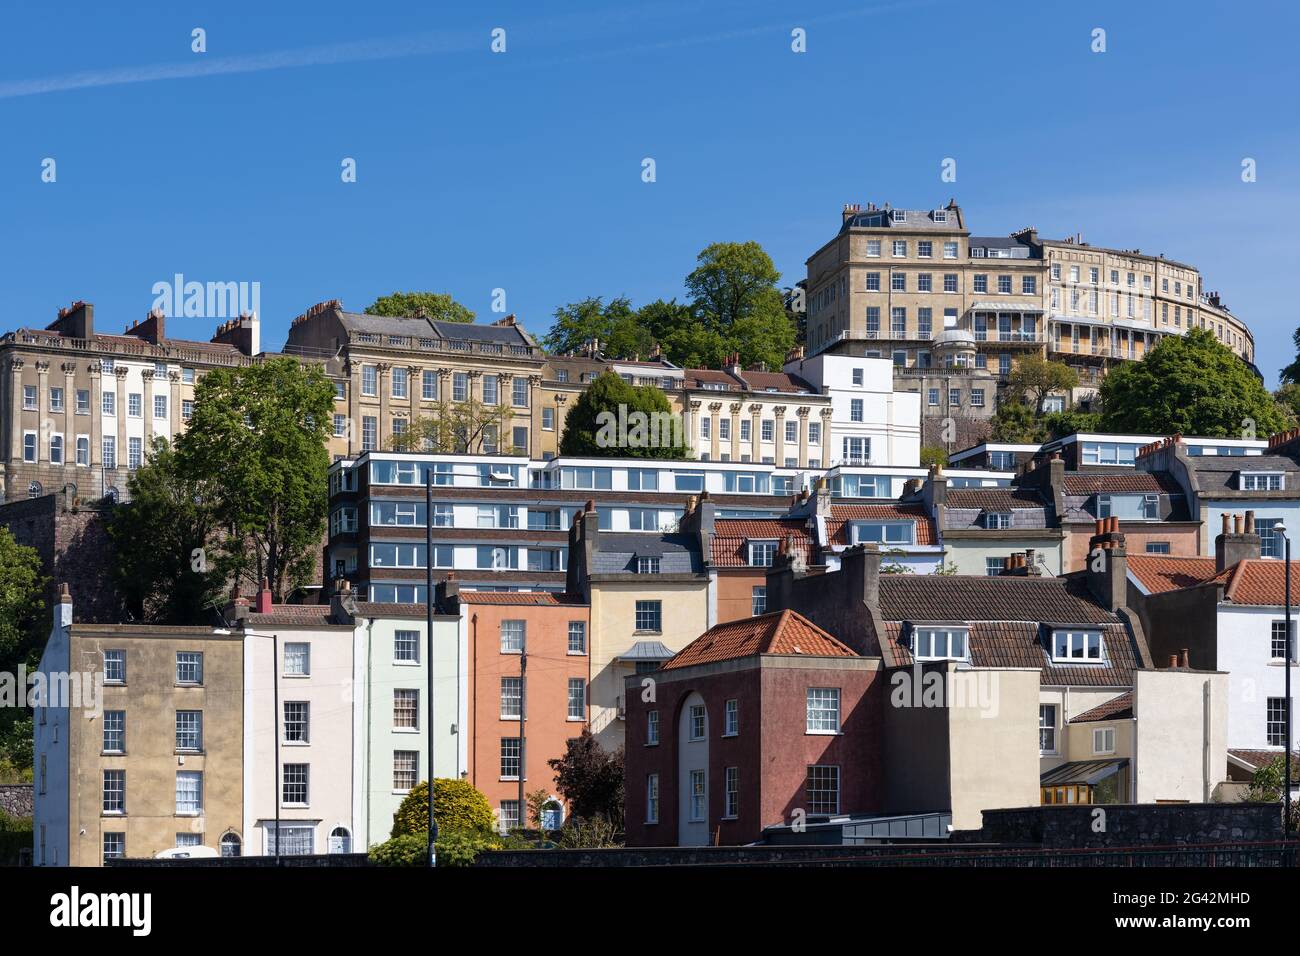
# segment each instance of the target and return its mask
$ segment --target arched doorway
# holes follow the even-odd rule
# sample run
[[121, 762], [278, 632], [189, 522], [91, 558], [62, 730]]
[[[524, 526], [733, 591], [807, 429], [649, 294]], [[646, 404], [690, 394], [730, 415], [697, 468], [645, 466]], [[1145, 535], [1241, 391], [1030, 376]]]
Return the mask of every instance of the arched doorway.
[[242, 856], [242, 842], [238, 834], [234, 833], [228, 833], [223, 835], [220, 841], [220, 853], [222, 857], [238, 857]]
[[351, 853], [351, 839], [349, 830], [346, 827], [338, 826], [331, 831], [328, 840], [328, 853]]
[[699, 846], [709, 844], [708, 794], [709, 790], [708, 772], [709, 760], [709, 723], [706, 705], [701, 695], [693, 691], [684, 702], [677, 721], [678, 766], [678, 844], [682, 846]]

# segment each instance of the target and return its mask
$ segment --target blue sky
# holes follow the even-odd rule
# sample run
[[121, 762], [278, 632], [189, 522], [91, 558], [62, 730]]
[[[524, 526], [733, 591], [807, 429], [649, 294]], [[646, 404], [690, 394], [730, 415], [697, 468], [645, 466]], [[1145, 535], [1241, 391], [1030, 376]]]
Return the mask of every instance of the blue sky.
[[[1296, 124], [1300, 68], [1276, 39], [1297, 35], [1300, 13], [1290, 4], [888, 2], [781, 3], [758, 0], [611, 5], [580, 0], [562, 4], [229, 3], [9, 4], [0, 17], [0, 269], [6, 327], [46, 325], [73, 298], [95, 302], [98, 328], [116, 331], [148, 313], [154, 284], [182, 272], [188, 280], [260, 282], [264, 345], [279, 347], [292, 317], [320, 299], [339, 298], [356, 311], [390, 290], [447, 290], [490, 322], [493, 288], [532, 332], [543, 334], [557, 305], [591, 295], [627, 295], [636, 303], [677, 295], [698, 251], [714, 240], [759, 240], [790, 283], [803, 276], [805, 258], [836, 231], [844, 201], [928, 208], [956, 197], [976, 233], [999, 235], [1032, 223], [1047, 237], [1083, 232], [1085, 240], [1188, 260], [1252, 327], [1267, 382], [1291, 359], [1300, 212], [1300, 137]], [[175, 319], [170, 336], [208, 339], [215, 320]], [[807, 53], [790, 52], [792, 28], [807, 29]], [[208, 53], [190, 52], [193, 28], [206, 29]], [[939, 181], [943, 158], [957, 159], [957, 182]], [[357, 160], [357, 183], [340, 182], [343, 158]], [[1257, 182], [1241, 182], [1242, 158], [1257, 160]], [[1107, 52], [1090, 52], [1093, 28], [1106, 29]], [[507, 51], [492, 54], [490, 32], [505, 28]], [[40, 181], [45, 157], [57, 160], [57, 182]], [[655, 159], [657, 182], [641, 181], [644, 157]]]

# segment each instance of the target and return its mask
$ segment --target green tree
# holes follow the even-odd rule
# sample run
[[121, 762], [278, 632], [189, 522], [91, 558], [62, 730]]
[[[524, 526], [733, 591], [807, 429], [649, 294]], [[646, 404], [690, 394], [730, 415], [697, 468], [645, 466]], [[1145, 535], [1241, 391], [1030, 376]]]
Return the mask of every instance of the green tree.
[[502, 453], [521, 452], [501, 444], [508, 423], [514, 418], [514, 410], [507, 404], [487, 405], [476, 399], [471, 398], [465, 401], [457, 402], [441, 399], [433, 405], [430, 414], [421, 416], [411, 421], [405, 431], [391, 436], [388, 442], [390, 448], [401, 451], [426, 451], [438, 453], [458, 453], [483, 454], [491, 447]]
[[421, 316], [437, 321], [471, 323], [475, 321], [476, 314], [458, 302], [450, 294], [427, 292], [395, 292], [389, 295], [379, 297], [365, 310], [367, 314], [394, 317], [408, 317]]
[[191, 624], [202, 622], [202, 610], [220, 594], [224, 581], [208, 555], [218, 526], [216, 474], [195, 476], [181, 472], [176, 451], [163, 438], [155, 438], [144, 465], [129, 476], [130, 502], [113, 508], [106, 527], [115, 549], [113, 576], [125, 608], [136, 622]]
[[1044, 431], [1039, 417], [1029, 405], [1023, 401], [1017, 401], [1009, 396], [1000, 400], [991, 421], [991, 429], [990, 440], [1004, 443], [1025, 444], [1042, 443]]
[[697, 256], [697, 266], [686, 278], [685, 282], [693, 313], [704, 329], [720, 336], [746, 367], [762, 362], [771, 369], [780, 369], [796, 338], [796, 325], [787, 311], [778, 283], [781, 275], [759, 243], [751, 241], [741, 243], [727, 242], [710, 244]]
[[[438, 825], [440, 839], [444, 831], [489, 834], [494, 831], [495, 817], [486, 796], [467, 780], [451, 778], [434, 778], [434, 815]], [[394, 816], [393, 827], [390, 836], [395, 837], [416, 833], [428, 834], [428, 781], [419, 781], [404, 798]]]
[[294, 587], [310, 580], [314, 573], [319, 543], [325, 530], [329, 458], [326, 446], [334, 404], [334, 388], [319, 366], [305, 367], [290, 358], [277, 358], [243, 368], [211, 370], [196, 386], [194, 413], [188, 429], [177, 438], [177, 462], [180, 473], [195, 484], [215, 475], [214, 507], [223, 535], [215, 565], [224, 579], [238, 576], [254, 587], [262, 580], [268, 581], [275, 600], [282, 600]]
[[1275, 401], [1291, 416], [1291, 421], [1287, 427], [1292, 427], [1296, 421], [1300, 419], [1300, 383], [1288, 382], [1280, 387], [1274, 394]]
[[1293, 344], [1297, 353], [1297, 359], [1282, 369], [1281, 368], [1279, 379], [1284, 384], [1300, 384], [1300, 328], [1297, 328], [1293, 334]]
[[1181, 336], [1168, 336], [1139, 362], [1124, 363], [1110, 372], [1101, 385], [1103, 430], [1113, 432], [1235, 437], [1250, 433], [1267, 436], [1285, 428], [1288, 418], [1258, 377], [1240, 358], [1219, 342], [1209, 330], [1196, 328]]
[[927, 446], [921, 448], [919, 454], [919, 462], [922, 467], [930, 468], [936, 465], [940, 467], [945, 467], [948, 462], [948, 456], [947, 452], [944, 448], [937, 446]]
[[[565, 419], [560, 451], [562, 455], [586, 457], [625, 457], [659, 459], [681, 459], [689, 457], [679, 416], [673, 413], [666, 396], [656, 388], [631, 386], [612, 371], [597, 377], [572, 405]], [[621, 422], [626, 423], [626, 431], [621, 434], [617, 426]]]
[[[50, 625], [43, 596], [49, 580], [42, 572], [41, 558], [35, 549], [18, 543], [7, 527], [0, 526], [0, 672], [15, 673], [21, 664], [32, 668], [39, 662], [41, 649], [48, 634]], [[24, 706], [0, 708], [0, 778], [0, 782], [16, 782], [29, 779], [32, 766], [32, 728], [31, 711]], [[15, 691], [25, 695], [26, 687], [17, 687]]]
[[19, 664], [33, 665], [39, 661], [40, 650], [49, 631], [44, 594], [49, 579], [42, 573], [41, 557], [35, 549], [17, 542], [8, 527], [0, 526], [0, 669], [13, 672]]
[[571, 821], [601, 818], [618, 826], [622, 825], [624, 797], [624, 754], [622, 746], [612, 753], [602, 749], [588, 728], [584, 728], [580, 736], [568, 740], [565, 753], [561, 757], [548, 760], [549, 765], [556, 773], [556, 790], [570, 803]]
[[1064, 393], [1068, 397], [1070, 392], [1080, 384], [1077, 372], [1064, 363], [1047, 360], [1038, 353], [1022, 356], [1014, 364], [1007, 381], [1007, 394], [1018, 398], [1029, 397], [1031, 408], [1040, 413], [1045, 399], [1052, 393]]
[[553, 325], [543, 340], [544, 347], [554, 354], [567, 354], [579, 351], [593, 341], [598, 342], [601, 354], [616, 358], [631, 358], [648, 355], [654, 348], [654, 333], [640, 321], [626, 297], [613, 298], [607, 305], [600, 297], [590, 297], [558, 307], [555, 311]]

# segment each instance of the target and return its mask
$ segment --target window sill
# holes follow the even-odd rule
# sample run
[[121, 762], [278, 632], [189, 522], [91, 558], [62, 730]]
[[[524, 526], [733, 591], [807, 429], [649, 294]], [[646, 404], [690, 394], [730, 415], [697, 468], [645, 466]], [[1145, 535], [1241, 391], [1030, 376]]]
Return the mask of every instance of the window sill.
[[569, 716], [566, 718], [566, 722], [581, 723], [586, 721], [586, 717], [579, 717]]
[[126, 811], [101, 811], [101, 817], [112, 818], [123, 818], [127, 816]]
[[200, 682], [176, 682], [174, 686], [178, 688], [202, 688], [204, 685]]
[[404, 667], [419, 667], [421, 662], [417, 661], [398, 660], [393, 660], [393, 666]]
[[[174, 751], [174, 755], [187, 757], [194, 756], [205, 756], [205, 751], [201, 749], [190, 749], [176, 748]], [[115, 756], [125, 754], [107, 754]]]
[[281, 675], [282, 679], [287, 679], [291, 680], [298, 679], [307, 679], [312, 676], [309, 674], [290, 674], [286, 673]]
[[585, 657], [587, 652], [583, 651], [568, 651], [566, 656], [575, 657]]
[[281, 742], [282, 746], [289, 747], [306, 747], [310, 745], [310, 741], [296, 741], [282, 740]]
[[198, 811], [176, 811], [174, 816], [184, 818], [196, 818], [203, 815], [202, 810]]
[[839, 736], [843, 734], [843, 730], [829, 731], [805, 730], [805, 736]]
[[392, 730], [393, 733], [402, 734], [420, 734], [420, 728], [404, 727], [394, 727]]

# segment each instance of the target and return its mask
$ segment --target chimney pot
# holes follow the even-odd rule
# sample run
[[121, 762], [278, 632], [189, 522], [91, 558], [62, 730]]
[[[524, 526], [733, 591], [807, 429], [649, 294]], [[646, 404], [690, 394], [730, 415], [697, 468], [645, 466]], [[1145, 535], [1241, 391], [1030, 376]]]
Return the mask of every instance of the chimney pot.
[[1255, 513], [1252, 509], [1245, 512], [1245, 534], [1255, 534]]
[[1170, 654], [1168, 661], [1168, 666], [1171, 668], [1176, 668], [1178, 665], [1178, 656], [1175, 654]]
[[1230, 533], [1230, 515], [1227, 513], [1221, 513], [1222, 527], [1222, 534], [1226, 535]]
[[1233, 517], [1233, 532], [1236, 534], [1241, 534], [1243, 530], [1243, 523], [1242, 516], [1236, 513]]
[[1184, 668], [1190, 668], [1189, 649], [1183, 648], [1181, 651], [1181, 666]]

